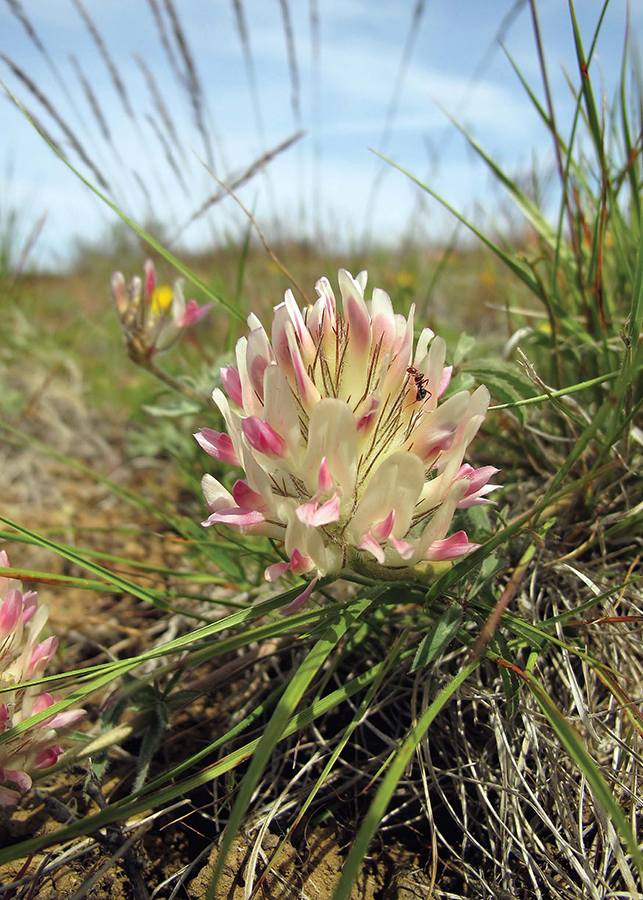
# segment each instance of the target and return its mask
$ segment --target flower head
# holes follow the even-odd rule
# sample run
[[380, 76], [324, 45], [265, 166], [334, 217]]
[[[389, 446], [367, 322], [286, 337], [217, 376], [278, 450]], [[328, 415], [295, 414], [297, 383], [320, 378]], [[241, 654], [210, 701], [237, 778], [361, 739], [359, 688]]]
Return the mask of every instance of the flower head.
[[[47, 606], [39, 605], [34, 591], [23, 592], [21, 582], [0, 576], [0, 708], [0, 735], [34, 715], [45, 710], [55, 702], [54, 697], [37, 686], [24, 688], [16, 687], [22, 682], [37, 678], [42, 675], [57, 648], [57, 638], [39, 639], [48, 617]], [[52, 766], [64, 750], [60, 745], [60, 732], [71, 726], [84, 716], [84, 710], [76, 709], [55, 714], [0, 746], [0, 806], [13, 806], [19, 799], [20, 795], [31, 787], [31, 772]], [[5, 551], [0, 551], [0, 572], [10, 564]]]
[[145, 262], [144, 278], [134, 277], [127, 286], [123, 274], [116, 271], [112, 277], [112, 292], [130, 354], [135, 361], [144, 362], [156, 353], [166, 350], [176, 341], [184, 329], [200, 321], [210, 310], [211, 304], [199, 306], [195, 300], [185, 301], [181, 279], [177, 280], [174, 285], [157, 284], [154, 264], [150, 259]]
[[463, 462], [466, 450], [481, 425], [490, 397], [484, 385], [473, 392], [459, 391], [440, 403], [451, 377], [451, 367], [445, 365], [446, 343], [426, 328], [414, 344], [413, 308], [407, 318], [394, 312], [389, 295], [376, 287], [369, 302], [365, 298], [366, 272], [354, 278], [344, 269], [338, 273], [343, 309], [338, 309], [333, 288], [326, 277], [316, 282], [317, 301], [301, 311], [291, 291], [275, 309], [270, 338], [255, 315], [248, 317], [249, 332], [236, 345], [236, 364], [220, 371], [225, 392], [216, 388], [212, 395], [225, 421], [227, 435], [205, 428], [194, 436], [210, 456], [245, 470], [230, 492], [211, 475], [204, 476], [203, 487], [210, 514], [204, 525], [225, 524], [249, 533], [269, 536], [284, 543], [288, 561], [269, 566], [265, 576], [270, 581], [288, 572], [320, 576], [374, 561], [388, 567], [409, 567], [425, 560], [452, 560], [474, 549], [463, 530], [447, 537], [456, 509], [484, 502], [493, 467], [476, 470]]

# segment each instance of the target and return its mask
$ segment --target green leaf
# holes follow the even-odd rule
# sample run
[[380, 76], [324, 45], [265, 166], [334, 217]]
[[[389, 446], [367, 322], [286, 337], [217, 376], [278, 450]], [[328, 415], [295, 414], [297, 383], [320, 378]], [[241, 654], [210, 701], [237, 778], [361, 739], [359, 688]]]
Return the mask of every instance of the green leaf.
[[[164, 805], [218, 778], [233, 769], [248, 758], [257, 747], [260, 739], [258, 738], [238, 748], [202, 771], [182, 781], [155, 792], [152, 796], [134, 799], [128, 798], [109, 805], [106, 809], [92, 816], [88, 816], [58, 830], [24, 840], [0, 850], [0, 865], [19, 859], [45, 848], [93, 832], [106, 825]], [[322, 698], [314, 701], [310, 706], [293, 716], [289, 721], [282, 737], [287, 737], [306, 727], [316, 719], [330, 711], [368, 686], [379, 674], [384, 664], [381, 662], [351, 679], [339, 688]], [[58, 710], [58, 704], [38, 714], [42, 720]]]
[[424, 637], [419, 646], [411, 668], [411, 673], [430, 663], [443, 651], [457, 634], [463, 619], [463, 609], [458, 603], [450, 605], [436, 623], [433, 629]]
[[535, 389], [531, 381], [526, 378], [518, 369], [514, 363], [485, 359], [476, 361], [465, 367], [465, 371], [470, 372], [478, 379], [483, 381], [487, 377], [492, 377], [505, 383], [522, 398], [534, 397]]
[[358, 599], [350, 604], [328, 623], [322, 636], [313, 646], [289, 682], [253, 754], [249, 768], [241, 783], [239, 791], [221, 840], [213, 876], [206, 894], [207, 900], [214, 900], [216, 892], [232, 843], [245, 815], [255, 789], [274, 749], [283, 736], [287, 724], [312, 680], [333, 649], [351, 626], [357, 621], [371, 604], [371, 599]]
[[462, 668], [440, 691], [424, 712], [416, 724], [409, 732], [402, 745], [393, 758], [354, 840], [334, 896], [333, 900], [350, 900], [352, 886], [358, 875], [360, 866], [370, 843], [383, 817], [400, 780], [405, 772], [415, 750], [436, 717], [463, 683], [476, 668], [478, 662], [472, 662]]
[[610, 818], [630, 853], [635, 864], [643, 874], [643, 855], [639, 849], [637, 840], [621, 808], [616, 801], [605, 778], [602, 774], [598, 765], [586, 748], [582, 738], [575, 728], [571, 725], [541, 685], [532, 676], [527, 674], [525, 679], [533, 695], [550, 723], [562, 745], [589, 783], [595, 800]]
[[440, 195], [405, 168], [386, 156], [374, 150], [375, 154], [408, 177], [412, 181], [428, 193], [472, 232], [524, 283], [533, 294], [542, 299], [542, 288], [527, 266], [519, 259], [509, 254], [487, 236], [454, 207]]
[[463, 332], [459, 337], [456, 347], [454, 351], [453, 362], [455, 366], [458, 366], [467, 355], [468, 355], [475, 345], [476, 341], [473, 337]]

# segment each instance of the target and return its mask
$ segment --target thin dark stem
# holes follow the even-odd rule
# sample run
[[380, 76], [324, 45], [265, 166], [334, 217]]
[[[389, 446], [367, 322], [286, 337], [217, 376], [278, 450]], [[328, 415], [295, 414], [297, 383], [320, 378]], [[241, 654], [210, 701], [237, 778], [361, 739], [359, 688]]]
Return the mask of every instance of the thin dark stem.
[[569, 219], [570, 237], [574, 246], [575, 251], [577, 251], [577, 245], [573, 213], [570, 203], [566, 182], [565, 173], [556, 123], [555, 112], [547, 70], [537, 9], [536, 0], [529, 0], [532, 21], [536, 45], [548, 112], [554, 144], [556, 163], [563, 193], [563, 198]]
[[158, 367], [156, 363], [150, 358], [140, 365], [165, 384], [178, 393], [202, 405], [205, 399], [196, 391], [188, 385], [168, 373], [164, 370]]

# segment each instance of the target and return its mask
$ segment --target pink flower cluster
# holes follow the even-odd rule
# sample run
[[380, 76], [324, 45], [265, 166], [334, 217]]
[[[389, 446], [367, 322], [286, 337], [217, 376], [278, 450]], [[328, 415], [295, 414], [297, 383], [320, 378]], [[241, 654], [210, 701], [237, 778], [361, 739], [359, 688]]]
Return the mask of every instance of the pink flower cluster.
[[199, 322], [211, 310], [211, 304], [200, 305], [193, 299], [186, 301], [183, 292], [182, 280], [177, 280], [173, 286], [157, 283], [155, 268], [152, 260], [147, 260], [144, 269], [144, 278], [133, 277], [128, 286], [122, 272], [115, 272], [112, 277], [112, 292], [130, 354], [135, 361], [140, 362], [171, 347], [185, 329]]
[[316, 282], [317, 301], [301, 310], [290, 290], [274, 311], [270, 338], [254, 313], [248, 318], [249, 332], [236, 345], [236, 363], [221, 370], [222, 389], [212, 393], [225, 422], [225, 433], [204, 427], [194, 436], [202, 448], [219, 462], [245, 470], [230, 490], [210, 475], [203, 477], [203, 490], [210, 514], [204, 525], [224, 524], [252, 534], [266, 535], [283, 543], [288, 560], [269, 567], [265, 576], [270, 581], [288, 572], [318, 576], [360, 567], [360, 560], [395, 568], [414, 566], [422, 561], [454, 560], [475, 548], [463, 530], [447, 535], [455, 512], [487, 501], [496, 467], [474, 468], [463, 459], [484, 418], [490, 397], [486, 387], [457, 391], [440, 403], [450, 383], [452, 368], [446, 364], [446, 343], [426, 327], [415, 341], [413, 308], [407, 318], [395, 313], [389, 296], [377, 287], [367, 299], [365, 271], [354, 277], [343, 269], [339, 273], [341, 310], [327, 277]]
[[[36, 592], [23, 590], [20, 581], [1, 576], [2, 569], [10, 566], [6, 551], [0, 551], [0, 735], [51, 706], [55, 697], [36, 686], [22, 688], [18, 686], [23, 682], [36, 679], [42, 675], [56, 651], [58, 642], [54, 636], [38, 640], [49, 616], [47, 607], [38, 603]], [[13, 806], [32, 785], [31, 772], [53, 765], [63, 751], [60, 741], [60, 732], [78, 722], [85, 714], [83, 709], [75, 709], [56, 714], [16, 736], [0, 744], [0, 806]]]

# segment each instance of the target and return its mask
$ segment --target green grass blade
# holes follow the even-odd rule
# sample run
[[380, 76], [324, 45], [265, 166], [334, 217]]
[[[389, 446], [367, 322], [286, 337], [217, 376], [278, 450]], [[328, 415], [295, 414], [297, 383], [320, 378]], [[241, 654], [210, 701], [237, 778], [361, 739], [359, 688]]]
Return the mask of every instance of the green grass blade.
[[528, 288], [532, 293], [542, 299], [542, 288], [526, 266], [511, 256], [488, 237], [445, 199], [422, 181], [416, 176], [393, 160], [373, 149], [374, 154], [398, 170], [421, 188], [428, 193], [455, 217], [498, 257]]
[[537, 205], [529, 199], [514, 181], [510, 178], [493, 158], [467, 130], [461, 123], [452, 116], [445, 112], [452, 124], [463, 136], [473, 150], [484, 162], [493, 174], [497, 181], [501, 183], [512, 197], [516, 205], [528, 221], [547, 243], [553, 247], [555, 243], [555, 231], [540, 211]]
[[585, 390], [591, 387], [614, 380], [620, 375], [620, 372], [614, 371], [583, 382], [578, 383], [549, 393], [523, 399], [515, 402], [493, 405], [489, 407], [489, 411], [495, 411], [499, 410], [538, 404]]
[[4, 83], [0, 81], [8, 98], [20, 111], [30, 124], [65, 166], [123, 221], [130, 228], [189, 281], [192, 285], [196, 287], [211, 301], [222, 306], [237, 319], [243, 321], [243, 316], [238, 309], [224, 299], [221, 295], [217, 294], [184, 263], [167, 249], [152, 235], [130, 217], [114, 202], [104, 193], [96, 187], [64, 156], [60, 150], [39, 127], [19, 100]]
[[[0, 850], [0, 865], [24, 857], [48, 847], [94, 832], [104, 826], [150, 810], [171, 802], [177, 798], [220, 777], [247, 759], [257, 747], [260, 739], [258, 738], [247, 743], [197, 774], [150, 796], [130, 802], [129, 798], [110, 805], [105, 810], [50, 833], [31, 838]], [[282, 736], [286, 738], [308, 726], [316, 719], [326, 714], [368, 686], [378, 675], [384, 664], [381, 662], [355, 677], [339, 688], [309, 706], [291, 718]], [[41, 715], [51, 714], [51, 707]]]
[[372, 839], [415, 750], [436, 717], [463, 683], [479, 664], [475, 661], [464, 666], [439, 692], [410, 731], [391, 762], [355, 838], [343, 869], [340, 881], [334, 894], [333, 900], [350, 900], [352, 886], [357, 878], [360, 866]]
[[350, 604], [328, 623], [322, 635], [307, 654], [304, 660], [290, 680], [253, 754], [251, 764], [241, 784], [220, 843], [217, 860], [210, 885], [206, 894], [207, 900], [214, 900], [216, 890], [235, 836], [242, 822], [254, 791], [273, 751], [283, 735], [288, 722], [312, 680], [336, 645], [371, 604], [372, 600], [364, 598]]
[[433, 628], [425, 635], [419, 646], [411, 668], [411, 673], [427, 665], [435, 659], [446, 647], [457, 634], [462, 623], [463, 615], [463, 608], [457, 602], [450, 605], [436, 622]]
[[[380, 670], [371, 684], [339, 741], [334, 748], [329, 758], [294, 819], [289, 825], [287, 830], [262, 872], [261, 881], [265, 878], [270, 869], [274, 866], [281, 851], [295, 829], [310, 807], [351, 737], [355, 730], [362, 721], [382, 684], [384, 679], [398, 659], [406, 635], [400, 634], [387, 654]], [[259, 887], [257, 883], [255, 890]]]
[[[626, 168], [627, 176], [630, 186], [630, 194], [638, 226], [641, 227], [641, 209], [640, 186], [638, 182], [636, 164], [637, 160], [637, 151], [635, 151], [632, 142], [626, 90], [627, 84], [627, 66], [629, 46], [629, 34], [626, 34], [623, 50], [621, 71], [619, 87], [619, 100], [622, 138], [626, 157]], [[640, 147], [638, 154], [640, 158]]]
[[[579, 25], [576, 17], [573, 0], [569, 0], [568, 4], [569, 8], [577, 60], [581, 81], [581, 90], [584, 100], [590, 131], [598, 158], [603, 172], [607, 171], [605, 156], [605, 152], [602, 126], [601, 126], [589, 71], [589, 62], [585, 55], [583, 43]], [[604, 3], [604, 12], [608, 4]]]
[[[518, 65], [516, 61], [505, 46], [501, 45], [504, 53], [527, 95], [531, 103], [549, 132], [552, 132], [552, 122], [547, 111], [540, 101], [531, 87], [526, 77]], [[559, 134], [555, 134], [560, 146], [562, 154], [566, 154], [567, 148]]]
[[0, 522], [29, 538], [35, 544], [54, 553], [97, 576], [121, 592], [126, 593], [164, 609], [169, 610], [173, 608], [166, 602], [156, 593], [141, 587], [137, 584], [95, 563], [63, 545], [36, 533], [1, 515]]
[[552, 727], [565, 750], [586, 779], [591, 788], [595, 800], [608, 815], [629, 851], [635, 864], [643, 873], [643, 855], [639, 849], [636, 837], [632, 831], [622, 810], [616, 801], [606, 780], [602, 774], [598, 765], [588, 751], [580, 735], [568, 721], [544, 689], [534, 677], [525, 672], [525, 679], [529, 688]]
[[14, 578], [30, 583], [35, 583], [66, 586], [86, 590], [101, 592], [114, 592], [114, 586], [104, 581], [97, 581], [83, 578], [13, 567], [5, 567], [0, 570], [2, 577]]

